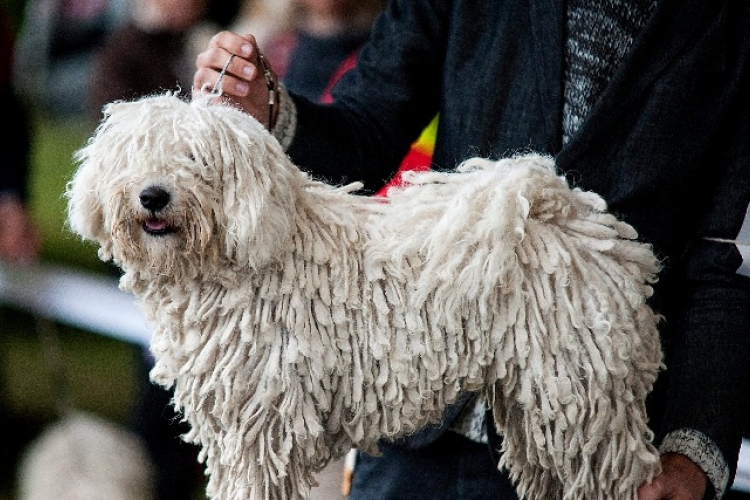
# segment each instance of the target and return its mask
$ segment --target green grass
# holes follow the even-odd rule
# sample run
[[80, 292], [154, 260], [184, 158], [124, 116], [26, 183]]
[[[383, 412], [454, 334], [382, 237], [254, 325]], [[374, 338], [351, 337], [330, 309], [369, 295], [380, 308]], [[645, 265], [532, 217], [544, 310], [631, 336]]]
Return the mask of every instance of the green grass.
[[[76, 407], [93, 412], [117, 422], [123, 422], [127, 419], [135, 393], [133, 381], [135, 377], [134, 352], [135, 347], [110, 338], [64, 326], [38, 320], [23, 313], [6, 309], [2, 311], [3, 316], [2, 351], [2, 378], [4, 382], [6, 403], [15, 413], [45, 420], [55, 418], [56, 405], [64, 394], [63, 387], [69, 387], [70, 395]], [[51, 352], [45, 336], [51, 333], [59, 340], [59, 353]]]
[[65, 225], [66, 205], [67, 201], [64, 195], [66, 183], [70, 180], [74, 171], [73, 153], [83, 145], [93, 131], [93, 125], [84, 120], [70, 119], [53, 120], [46, 118], [39, 118], [35, 127], [35, 140], [32, 152], [32, 169], [30, 181], [30, 207], [43, 236], [42, 257], [47, 260], [92, 270], [105, 272], [106, 266], [97, 258], [95, 245], [81, 240], [69, 231]]

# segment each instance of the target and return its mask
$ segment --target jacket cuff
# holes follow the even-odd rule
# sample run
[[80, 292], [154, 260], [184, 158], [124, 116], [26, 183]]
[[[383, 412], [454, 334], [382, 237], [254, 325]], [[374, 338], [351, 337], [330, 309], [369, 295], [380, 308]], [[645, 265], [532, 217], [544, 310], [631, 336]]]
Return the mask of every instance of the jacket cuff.
[[297, 113], [296, 106], [283, 85], [279, 85], [279, 95], [278, 95], [280, 106], [276, 124], [271, 132], [281, 145], [283, 150], [286, 151], [294, 138], [296, 132], [297, 120]]
[[727, 462], [714, 442], [706, 435], [698, 431], [690, 429], [678, 429], [667, 434], [659, 447], [660, 454], [678, 453], [686, 456], [700, 467], [706, 474], [715, 491], [715, 495], [708, 494], [703, 498], [720, 500], [725, 493], [728, 485], [730, 470]]

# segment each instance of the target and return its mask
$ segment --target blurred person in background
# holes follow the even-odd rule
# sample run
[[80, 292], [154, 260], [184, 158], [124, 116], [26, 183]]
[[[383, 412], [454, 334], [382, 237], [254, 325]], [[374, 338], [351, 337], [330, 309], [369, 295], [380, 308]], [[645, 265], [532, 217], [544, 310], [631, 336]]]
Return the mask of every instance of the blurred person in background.
[[[6, 4], [1, 4], [0, 9], [0, 108], [11, 126], [5, 128], [0, 140], [2, 144], [0, 159], [0, 263], [27, 264], [38, 260], [41, 244], [40, 233], [28, 207], [28, 176], [30, 168], [30, 154], [32, 135], [30, 116], [22, 101], [15, 92], [11, 82], [11, 72], [15, 38]], [[34, 423], [20, 419], [8, 407], [8, 392], [4, 375], [0, 374], [0, 424], [5, 431], [0, 438], [0, 496], [4, 488], [10, 490], [18, 459], [26, 443], [37, 432], [39, 423]], [[3, 325], [0, 317], [0, 332]]]
[[87, 84], [94, 55], [109, 33], [123, 22], [127, 13], [129, 0], [28, 0], [25, 10], [22, 29], [17, 42], [14, 81], [18, 91], [32, 112], [52, 117], [77, 117], [85, 112]]
[[[237, 17], [230, 27], [232, 31], [247, 33], [256, 33], [256, 39], [265, 46], [273, 39], [282, 33], [287, 33], [294, 29], [292, 24], [295, 0], [242, 0]], [[288, 57], [288, 51], [284, 52]]]
[[87, 111], [90, 117], [97, 121], [101, 118], [101, 112], [104, 105], [115, 100], [129, 100], [165, 90], [178, 91], [185, 97], [189, 96], [195, 57], [213, 32], [234, 20], [239, 8], [237, 0], [131, 0], [131, 9], [124, 23], [110, 33], [95, 52], [88, 82]]
[[[329, 103], [333, 100], [331, 90], [342, 76], [355, 66], [358, 53], [369, 37], [376, 18], [384, 10], [387, 0], [249, 0], [233, 29], [243, 32], [253, 33], [259, 29], [263, 42], [264, 54], [276, 75], [288, 90], [314, 101]], [[437, 127], [436, 117], [414, 143], [404, 158], [398, 171], [392, 180], [375, 194], [384, 196], [391, 186], [400, 184], [402, 172], [409, 170], [427, 170], [430, 166]]]
[[17, 94], [12, 83], [12, 70], [15, 42], [15, 36], [5, 4], [3, 4], [0, 17], [0, 108], [13, 125], [6, 128], [2, 136], [3, 152], [0, 156], [0, 260], [10, 261], [18, 263], [31, 262], [37, 259], [40, 249], [40, 234], [28, 207], [28, 180], [32, 137], [31, 118], [24, 104]]
[[285, 0], [275, 9], [263, 6], [269, 0], [256, 0], [250, 3], [257, 6], [256, 17], [249, 19], [247, 23], [236, 23], [240, 26], [275, 26], [274, 32], [265, 34], [265, 55], [279, 78], [287, 88], [314, 101], [329, 100], [331, 88], [341, 75], [354, 65], [358, 51], [368, 38], [375, 20], [385, 7], [386, 0]]

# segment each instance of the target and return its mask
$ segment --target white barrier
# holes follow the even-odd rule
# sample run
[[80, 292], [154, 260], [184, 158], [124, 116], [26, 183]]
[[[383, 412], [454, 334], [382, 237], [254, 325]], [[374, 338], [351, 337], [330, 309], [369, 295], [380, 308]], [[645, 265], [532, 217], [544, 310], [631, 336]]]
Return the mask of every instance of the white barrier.
[[147, 345], [150, 340], [151, 332], [141, 312], [136, 305], [134, 297], [118, 288], [116, 278], [95, 273], [47, 264], [40, 264], [17, 266], [0, 262], [0, 303], [15, 307], [35, 315], [92, 332], [109, 336], [132, 343]]
[[[117, 278], [48, 264], [36, 264], [32, 266], [14, 266], [0, 262], [0, 305], [5, 304], [51, 320], [137, 344], [147, 345], [152, 334], [141, 312], [135, 304], [135, 297], [117, 288]], [[750, 493], [750, 440], [743, 439], [733, 490]]]
[[734, 481], [732, 490], [750, 493], [750, 439], [743, 439], [742, 445], [740, 451], [736, 475]]

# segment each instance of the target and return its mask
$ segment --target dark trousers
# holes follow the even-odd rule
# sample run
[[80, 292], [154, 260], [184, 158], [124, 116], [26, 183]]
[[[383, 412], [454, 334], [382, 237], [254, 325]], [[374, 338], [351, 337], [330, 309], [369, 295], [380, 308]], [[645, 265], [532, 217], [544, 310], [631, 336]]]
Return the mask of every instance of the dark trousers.
[[349, 500], [518, 500], [515, 490], [505, 472], [498, 471], [488, 445], [474, 442], [452, 431], [446, 431], [431, 444], [415, 449], [401, 445], [380, 443], [381, 456], [375, 457], [359, 451]]
[[139, 380], [140, 384], [138, 398], [131, 424], [132, 431], [136, 433], [147, 448], [155, 468], [155, 500], [187, 500], [193, 497], [195, 491], [202, 486], [203, 476], [203, 468], [197, 461], [198, 447], [183, 441], [180, 436], [190, 431], [189, 425], [181, 420], [171, 403], [172, 392], [154, 384], [149, 378], [149, 372], [153, 366], [153, 359], [145, 348], [138, 352]]

